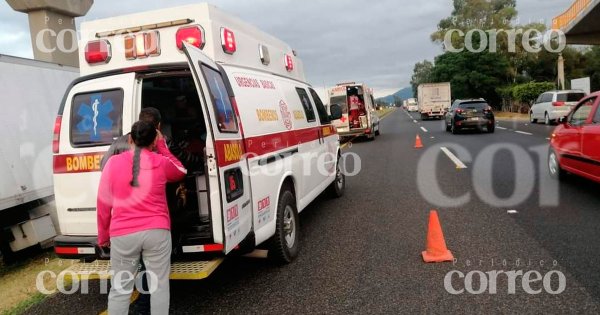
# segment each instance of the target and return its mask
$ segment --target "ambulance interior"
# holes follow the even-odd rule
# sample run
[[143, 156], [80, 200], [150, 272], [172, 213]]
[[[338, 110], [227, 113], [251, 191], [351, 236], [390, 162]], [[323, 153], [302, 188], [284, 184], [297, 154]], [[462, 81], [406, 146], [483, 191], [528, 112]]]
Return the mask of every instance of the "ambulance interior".
[[342, 109], [342, 113], [348, 115], [348, 121], [350, 129], [367, 128], [367, 115], [364, 97], [364, 92], [361, 86], [349, 86], [346, 90], [346, 96], [336, 96], [331, 98], [330, 104], [336, 104], [340, 105]]
[[182, 245], [199, 245], [212, 242], [212, 231], [210, 223], [210, 216], [207, 183], [205, 175], [205, 147], [207, 130], [201, 106], [193, 78], [188, 72], [151, 74], [142, 77], [142, 108], [151, 107], [157, 108], [161, 114], [161, 131], [167, 140], [170, 150], [182, 163], [188, 171], [186, 178], [180, 182], [167, 185], [167, 198], [171, 217], [174, 255]]

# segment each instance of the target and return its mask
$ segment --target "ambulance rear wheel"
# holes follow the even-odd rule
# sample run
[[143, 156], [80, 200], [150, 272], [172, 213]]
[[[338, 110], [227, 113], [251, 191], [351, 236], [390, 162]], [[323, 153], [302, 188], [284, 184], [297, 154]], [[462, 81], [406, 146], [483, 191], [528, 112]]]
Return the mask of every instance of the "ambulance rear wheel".
[[336, 166], [336, 175], [335, 179], [330, 185], [328, 188], [328, 194], [334, 198], [338, 198], [343, 196], [345, 191], [345, 176], [340, 167], [340, 162], [339, 157]]
[[292, 192], [288, 189], [284, 188], [280, 195], [278, 204], [276, 222], [276, 228], [275, 235], [272, 237], [268, 257], [274, 261], [281, 264], [286, 264], [291, 262], [297, 257], [299, 249], [299, 221], [295, 198]]

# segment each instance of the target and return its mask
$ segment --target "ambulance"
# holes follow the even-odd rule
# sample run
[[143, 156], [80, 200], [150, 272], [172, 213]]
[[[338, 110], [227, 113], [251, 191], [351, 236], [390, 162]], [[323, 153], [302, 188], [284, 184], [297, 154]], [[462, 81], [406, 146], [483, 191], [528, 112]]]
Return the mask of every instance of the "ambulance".
[[66, 92], [55, 123], [53, 143], [55, 196], [61, 234], [55, 240], [55, 251], [60, 257], [81, 259], [87, 261], [109, 257], [109, 252], [97, 245], [96, 200], [100, 174], [100, 162], [112, 141], [129, 132], [142, 108], [154, 107], [161, 111], [161, 132], [203, 162], [201, 166], [184, 164], [188, 170], [186, 179], [174, 187], [167, 187], [173, 234], [173, 278], [199, 277], [206, 277], [223, 256], [233, 252], [246, 253], [258, 247], [268, 249], [269, 258], [287, 264], [297, 256], [299, 248], [299, 213], [326, 189], [334, 197], [343, 196], [346, 180], [339, 165], [340, 153], [339, 136], [331, 122], [341, 117], [341, 108], [334, 106], [327, 110], [317, 93], [306, 81], [301, 60], [287, 44], [208, 4], [195, 4], [81, 23], [80, 62], [81, 77], [74, 81]]
[[344, 83], [340, 83], [328, 90], [329, 104], [341, 107], [342, 111], [342, 118], [332, 121], [340, 137], [349, 137], [364, 136], [370, 140], [374, 140], [376, 136], [380, 134], [379, 125], [379, 118], [375, 111], [375, 101], [373, 95], [373, 91], [364, 84], [358, 84], [354, 82], [348, 82]]

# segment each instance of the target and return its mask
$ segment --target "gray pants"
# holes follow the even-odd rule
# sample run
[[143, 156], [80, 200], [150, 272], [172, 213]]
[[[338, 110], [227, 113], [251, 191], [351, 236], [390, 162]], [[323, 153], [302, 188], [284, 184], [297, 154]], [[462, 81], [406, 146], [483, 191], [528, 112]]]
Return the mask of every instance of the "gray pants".
[[[153, 229], [116, 237], [111, 237], [111, 269], [114, 273], [111, 279], [111, 288], [108, 300], [108, 315], [129, 314], [130, 297], [135, 285], [135, 278], [131, 276], [136, 273], [141, 255], [146, 267], [148, 283], [151, 295], [151, 314], [156, 315], [168, 314], [170, 298], [169, 291], [169, 285], [171, 246], [171, 234], [169, 230], [159, 229]], [[140, 278], [138, 285], [138, 290], [142, 290]]]

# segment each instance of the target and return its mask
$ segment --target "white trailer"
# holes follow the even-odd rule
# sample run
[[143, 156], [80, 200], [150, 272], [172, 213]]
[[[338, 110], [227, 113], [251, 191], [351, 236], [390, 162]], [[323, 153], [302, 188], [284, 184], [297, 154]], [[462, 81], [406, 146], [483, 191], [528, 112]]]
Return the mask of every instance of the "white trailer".
[[79, 72], [77, 68], [3, 55], [0, 55], [0, 94], [3, 98], [3, 105], [0, 114], [0, 169], [1, 175], [0, 180], [0, 250], [5, 260], [9, 260], [14, 252], [36, 245], [49, 243], [56, 234], [56, 219], [53, 205], [52, 158], [51, 141], [54, 119], [65, 90], [71, 81], [78, 77]]
[[445, 114], [451, 106], [451, 86], [449, 82], [442, 83], [432, 83], [420, 84], [418, 87], [418, 109], [422, 120], [432, 118], [436, 118], [440, 119], [444, 117]]

